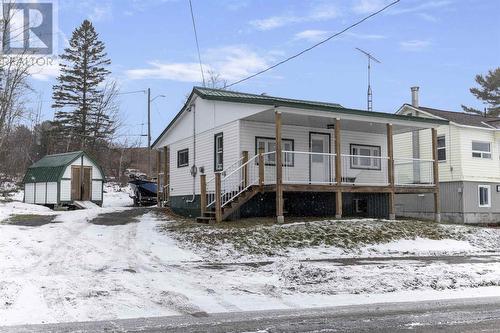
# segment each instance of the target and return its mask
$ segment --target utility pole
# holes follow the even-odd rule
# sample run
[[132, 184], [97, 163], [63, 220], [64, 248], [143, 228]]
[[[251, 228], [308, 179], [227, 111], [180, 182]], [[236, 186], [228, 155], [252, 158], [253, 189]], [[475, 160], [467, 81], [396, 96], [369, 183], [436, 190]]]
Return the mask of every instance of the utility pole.
[[147, 108], [148, 116], [147, 114], [148, 122], [148, 132], [147, 136], [148, 142], [148, 176], [150, 177], [152, 172], [151, 167], [151, 90], [149, 87], [147, 90]]
[[374, 57], [369, 53], [361, 49], [356, 47], [356, 49], [368, 57], [368, 80], [367, 101], [367, 110], [372, 112], [373, 108], [373, 103], [372, 98], [373, 96], [371, 86], [371, 60], [373, 60], [378, 63], [382, 63]]

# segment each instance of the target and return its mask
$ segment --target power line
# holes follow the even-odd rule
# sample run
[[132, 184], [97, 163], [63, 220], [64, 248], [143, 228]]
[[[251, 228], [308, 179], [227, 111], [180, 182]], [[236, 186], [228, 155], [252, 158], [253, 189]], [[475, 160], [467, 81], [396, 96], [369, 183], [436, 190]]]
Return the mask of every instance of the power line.
[[193, 11], [192, 2], [193, 1], [189, 0], [190, 9], [192, 21], [197, 49], [198, 56], [200, 68], [201, 73], [202, 77], [203, 86], [205, 87], [205, 81], [202, 63], [200, 50], [199, 45], [198, 37], [197, 32], [194, 15]]
[[279, 66], [291, 60], [296, 58], [309, 51], [348, 31], [357, 26], [376, 15], [384, 11], [390, 7], [400, 2], [400, 0], [396, 0], [377, 11], [367, 16], [336, 33], [305, 49], [300, 52], [285, 59], [267, 68], [256, 73], [225, 86], [225, 89], [248, 80], [266, 72]]

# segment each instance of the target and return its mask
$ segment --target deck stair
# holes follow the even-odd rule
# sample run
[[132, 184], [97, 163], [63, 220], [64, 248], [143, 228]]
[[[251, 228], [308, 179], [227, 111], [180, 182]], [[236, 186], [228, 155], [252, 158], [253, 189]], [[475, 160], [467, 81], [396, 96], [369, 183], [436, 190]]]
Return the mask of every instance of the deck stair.
[[248, 160], [248, 153], [245, 152], [242, 158], [222, 171], [215, 174], [215, 177], [211, 179], [207, 182], [204, 174], [200, 180], [201, 196], [202, 216], [197, 218], [197, 222], [204, 223], [209, 223], [226, 220], [241, 207], [262, 190], [262, 177], [264, 164], [262, 152]]
[[[259, 191], [259, 187], [254, 185], [249, 187], [240, 193], [234, 196], [234, 199], [222, 208], [222, 220], [225, 220], [256, 195]], [[203, 215], [197, 218], [197, 222], [202, 223], [216, 223], [216, 217], [215, 206], [213, 205], [203, 213]]]

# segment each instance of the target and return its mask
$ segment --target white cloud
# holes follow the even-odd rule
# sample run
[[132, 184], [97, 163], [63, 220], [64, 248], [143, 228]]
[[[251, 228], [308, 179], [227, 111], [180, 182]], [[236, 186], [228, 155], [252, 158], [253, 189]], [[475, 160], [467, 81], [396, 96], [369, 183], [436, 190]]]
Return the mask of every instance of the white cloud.
[[437, 1], [420, 1], [417, 5], [408, 7], [395, 7], [388, 12], [388, 13], [393, 14], [404, 14], [424, 11], [427, 10], [434, 10], [438, 8], [442, 8], [447, 6], [451, 4], [452, 2], [448, 0], [441, 0]]
[[306, 40], [312, 42], [316, 42], [320, 41], [324, 39], [330, 34], [331, 34], [331, 31], [321, 30], [305, 30], [295, 34], [295, 39], [298, 40]]
[[[306, 40], [310, 42], [318, 42], [326, 38], [334, 33], [333, 31], [319, 30], [305, 30], [295, 34], [294, 39], [299, 40]], [[377, 40], [386, 39], [387, 37], [383, 35], [377, 34], [370, 34], [354, 33], [348, 32], [344, 34], [343, 38], [351, 38], [365, 40]]]
[[353, 11], [358, 14], [367, 14], [372, 13], [382, 8], [388, 4], [390, 2], [387, 0], [360, 0], [352, 7]]
[[[210, 49], [204, 54], [204, 58], [207, 64], [203, 68], [206, 75], [210, 70], [220, 75], [222, 79], [232, 81], [237, 80], [268, 67], [271, 56], [262, 56], [244, 46], [228, 46], [223, 48]], [[199, 64], [196, 62], [173, 62], [151, 61], [148, 68], [142, 68], [127, 70], [125, 73], [129, 79], [162, 79], [186, 82], [202, 82]]]
[[336, 6], [329, 4], [322, 4], [314, 7], [307, 13], [302, 14], [298, 15], [291, 13], [283, 15], [274, 16], [262, 19], [259, 19], [250, 21], [250, 25], [259, 30], [265, 31], [270, 30], [291, 24], [308, 22], [323, 21], [332, 19], [338, 17], [340, 14]]
[[57, 58], [44, 57], [40, 57], [33, 66], [29, 68], [29, 72], [32, 78], [36, 80], [43, 81], [48, 81], [55, 78], [59, 75], [59, 62]]
[[406, 41], [400, 42], [400, 47], [405, 51], [412, 51], [410, 52], [420, 51], [430, 46], [431, 45], [430, 41], [426, 40], [408, 40], [410, 41]]

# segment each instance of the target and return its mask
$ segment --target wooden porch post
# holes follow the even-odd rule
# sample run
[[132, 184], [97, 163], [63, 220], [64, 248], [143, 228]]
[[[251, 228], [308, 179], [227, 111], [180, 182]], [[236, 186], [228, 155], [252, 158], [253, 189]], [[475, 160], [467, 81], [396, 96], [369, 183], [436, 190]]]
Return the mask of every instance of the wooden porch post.
[[441, 210], [440, 199], [439, 176], [438, 162], [437, 139], [437, 130], [434, 128], [432, 128], [432, 146], [433, 166], [434, 186], [435, 184], [434, 195], [434, 203], [435, 217], [435, 221], [439, 223], [441, 220]]
[[276, 142], [276, 151], [275, 155], [276, 167], [276, 215], [278, 223], [284, 223], [283, 208], [283, 199], [282, 176], [282, 125], [281, 112], [275, 110], [275, 120]]
[[206, 176], [205, 174], [201, 174], [200, 177], [200, 207], [201, 215], [204, 216], [206, 211], [207, 202], [206, 189]]
[[340, 118], [336, 118], [334, 123], [335, 139], [335, 181], [338, 187], [335, 197], [335, 201], [336, 213], [335, 218], [339, 219], [342, 218], [342, 192], [340, 188], [342, 183], [341, 156], [341, 123]]
[[215, 176], [215, 212], [216, 222], [220, 222], [222, 221], [222, 217], [221, 196], [221, 173], [216, 171]]
[[393, 138], [393, 125], [389, 123], [386, 125], [387, 129], [387, 142], [388, 164], [388, 181], [390, 189], [389, 196], [389, 219], [394, 221], [396, 216], [395, 209], [395, 190], [394, 167], [394, 161]]
[[260, 192], [263, 192], [264, 187], [265, 175], [265, 165], [264, 158], [263, 153], [264, 155], [264, 150], [263, 148], [259, 148], [258, 151], [259, 157], [258, 155], [259, 171], [259, 188]]
[[248, 185], [248, 165], [246, 164], [248, 161], [248, 155], [249, 157], [248, 151], [243, 151], [242, 154], [242, 162], [244, 166], [243, 171], [243, 186], [245, 189]]
[[162, 202], [161, 201], [163, 189], [161, 187], [160, 173], [161, 169], [161, 150], [157, 150], [156, 172], [157, 178], [157, 206], [160, 207], [162, 206]]
[[169, 201], [170, 183], [170, 154], [169, 156], [170, 151], [169, 147], [165, 145], [164, 150], [164, 199], [162, 200]]

